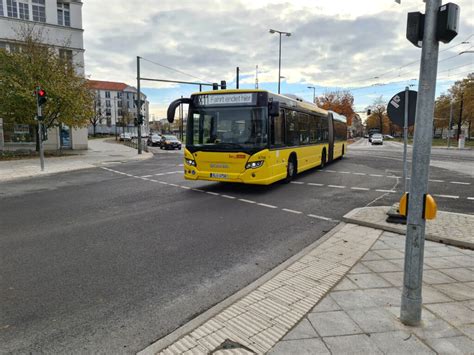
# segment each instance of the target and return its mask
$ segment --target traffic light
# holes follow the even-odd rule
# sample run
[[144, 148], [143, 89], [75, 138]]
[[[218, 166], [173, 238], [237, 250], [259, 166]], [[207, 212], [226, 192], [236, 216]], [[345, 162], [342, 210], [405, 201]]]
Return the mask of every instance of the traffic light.
[[44, 89], [39, 88], [36, 93], [37, 95], [37, 101], [39, 106], [43, 106], [47, 101], [47, 97], [46, 92]]
[[135, 116], [134, 121], [135, 126], [138, 126], [143, 124], [144, 122], [144, 115], [140, 114], [139, 115], [137, 119]]

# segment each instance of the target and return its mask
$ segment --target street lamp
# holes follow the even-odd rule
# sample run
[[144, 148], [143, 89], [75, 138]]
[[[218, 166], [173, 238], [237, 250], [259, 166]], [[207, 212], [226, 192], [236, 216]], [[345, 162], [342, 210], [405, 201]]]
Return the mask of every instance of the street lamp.
[[313, 103], [315, 103], [315, 89], [317, 89], [313, 86], [309, 86], [306, 88], [311, 89], [313, 89]]
[[279, 64], [278, 83], [278, 94], [280, 94], [280, 89], [281, 71], [281, 38], [282, 34], [287, 35], [285, 36], [290, 37], [292, 33], [280, 31], [272, 29], [271, 29], [268, 31], [272, 34], [277, 33], [279, 34]]

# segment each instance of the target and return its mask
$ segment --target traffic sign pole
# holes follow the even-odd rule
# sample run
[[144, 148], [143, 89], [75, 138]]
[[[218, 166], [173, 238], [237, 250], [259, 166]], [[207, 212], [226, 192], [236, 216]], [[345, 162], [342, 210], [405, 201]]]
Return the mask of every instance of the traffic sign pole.
[[404, 133], [404, 140], [403, 163], [403, 172], [404, 188], [404, 192], [408, 191], [408, 174], [407, 151], [408, 129], [408, 119], [409, 97], [409, 88], [410, 87], [406, 86], [405, 91], [405, 97], [404, 120], [404, 125], [403, 129]]
[[39, 87], [37, 87], [35, 93], [36, 96], [37, 110], [38, 134], [39, 143], [40, 163], [41, 171], [44, 171], [44, 157], [43, 138], [43, 134], [42, 129], [43, 131], [42, 116], [42, 108], [39, 102], [39, 91], [42, 89]]
[[421, 320], [423, 263], [425, 235], [425, 222], [423, 214], [424, 197], [427, 191], [432, 138], [432, 131], [434, 108], [439, 45], [436, 35], [437, 16], [442, 0], [427, 0], [426, 6], [422, 47], [419, 83], [418, 93], [419, 95], [416, 107], [416, 125], [413, 146], [412, 171], [408, 209], [403, 287], [401, 303], [400, 319], [406, 325], [417, 326]]
[[142, 154], [142, 144], [141, 146], [142, 141], [141, 136], [141, 126], [140, 122], [141, 108], [141, 101], [140, 80], [140, 58], [141, 57], [137, 56], [137, 117], [138, 123], [137, 127], [138, 143], [138, 154]]

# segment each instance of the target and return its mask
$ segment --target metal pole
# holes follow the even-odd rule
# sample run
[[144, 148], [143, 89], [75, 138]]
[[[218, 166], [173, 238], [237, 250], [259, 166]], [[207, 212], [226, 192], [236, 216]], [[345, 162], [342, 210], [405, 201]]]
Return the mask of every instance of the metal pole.
[[463, 96], [464, 92], [462, 90], [461, 93], [461, 97], [460, 108], [458, 124], [457, 131], [457, 139], [459, 143], [459, 140], [461, 132], [462, 121], [463, 107]]
[[138, 154], [142, 154], [142, 147], [141, 142], [142, 144], [141, 133], [141, 125], [140, 121], [141, 109], [141, 101], [140, 80], [140, 58], [141, 57], [137, 56], [137, 106], [137, 119], [139, 122], [137, 126], [138, 142]]
[[239, 89], [239, 67], [236, 67], [236, 89]]
[[409, 97], [409, 88], [410, 87], [406, 86], [405, 91], [405, 101], [404, 122], [404, 128], [403, 126], [404, 134], [404, 141], [403, 162], [403, 174], [404, 188], [404, 192], [408, 192], [408, 183], [407, 185], [408, 179], [408, 172], [407, 155], [407, 151], [408, 129], [408, 119]]
[[[39, 119], [38, 122], [38, 127], [39, 143], [40, 157], [40, 161], [41, 171], [44, 171], [44, 156], [43, 141], [42, 137], [43, 135], [42, 130], [43, 126], [41, 121]], [[38, 110], [39, 116], [37, 117], [41, 117], [41, 108], [39, 105]]]
[[[183, 119], [183, 105], [181, 102], [180, 107], [180, 112], [179, 110], [180, 118], [180, 135], [182, 142], [183, 140], [183, 130], [184, 126]], [[183, 98], [183, 96], [180, 97]]]
[[282, 33], [279, 33], [279, 64], [278, 81], [278, 94], [280, 94], [280, 88], [281, 70], [281, 37]]
[[404, 275], [400, 317], [403, 324], [413, 326], [418, 325], [421, 319], [423, 263], [425, 235], [425, 221], [422, 215], [425, 195], [427, 191], [430, 157], [431, 151], [433, 118], [439, 44], [436, 38], [436, 28], [438, 11], [442, 0], [426, 0], [425, 19], [421, 58], [418, 94], [416, 109], [416, 124], [413, 147], [412, 170], [412, 177], [410, 188], [405, 255]]
[[450, 105], [450, 115], [448, 128], [447, 143], [447, 147], [450, 148], [450, 138], [452, 126], [453, 112], [453, 100], [451, 100]]

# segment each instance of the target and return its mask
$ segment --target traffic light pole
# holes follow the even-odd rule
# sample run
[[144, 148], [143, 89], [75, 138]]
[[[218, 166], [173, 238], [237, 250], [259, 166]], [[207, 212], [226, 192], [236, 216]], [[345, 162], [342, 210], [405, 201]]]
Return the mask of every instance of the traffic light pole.
[[419, 324], [421, 320], [423, 263], [425, 236], [425, 220], [423, 216], [424, 197], [427, 192], [430, 159], [432, 139], [432, 131], [434, 108], [439, 45], [436, 35], [437, 16], [442, 0], [427, 0], [424, 25], [418, 94], [416, 109], [416, 122], [413, 146], [412, 171], [408, 210], [403, 287], [400, 318], [405, 325], [415, 326]]
[[36, 98], [37, 108], [37, 112], [38, 132], [39, 145], [40, 161], [41, 171], [44, 171], [44, 157], [43, 138], [43, 134], [42, 129], [43, 131], [42, 116], [42, 108], [39, 101], [39, 96], [40, 87], [37, 87], [35, 92]]
[[137, 56], [137, 117], [138, 123], [137, 127], [138, 141], [138, 154], [142, 154], [141, 123], [141, 100], [140, 79], [140, 58], [141, 57]]
[[405, 96], [404, 119], [404, 125], [403, 129], [404, 133], [404, 140], [403, 163], [403, 174], [404, 188], [404, 192], [408, 192], [408, 168], [407, 157], [408, 125], [409, 103], [409, 88], [407, 85], [405, 88]]

